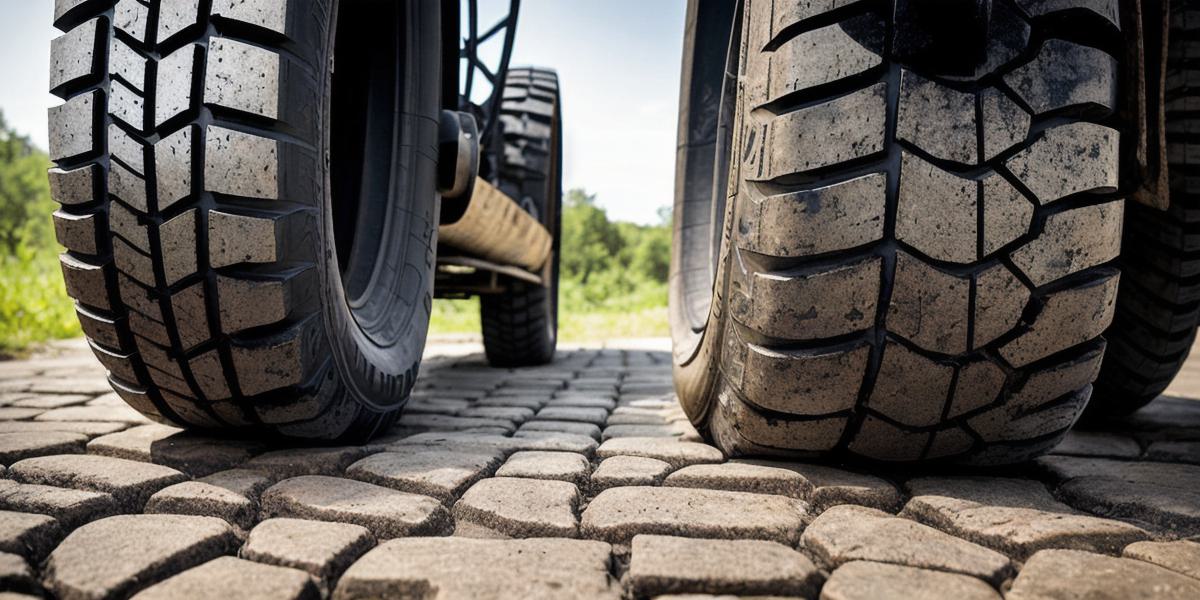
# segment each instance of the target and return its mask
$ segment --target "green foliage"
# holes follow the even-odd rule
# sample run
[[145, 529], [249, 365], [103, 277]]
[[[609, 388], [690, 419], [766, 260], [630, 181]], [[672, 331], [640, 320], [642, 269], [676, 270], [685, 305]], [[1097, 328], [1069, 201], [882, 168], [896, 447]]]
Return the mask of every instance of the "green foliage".
[[[659, 211], [660, 223], [652, 226], [610, 221], [605, 211], [595, 204], [595, 196], [575, 188], [566, 194], [562, 219], [562, 254], [560, 260], [560, 338], [569, 341], [595, 340], [605, 338], [663, 336], [668, 334], [666, 303], [671, 241], [669, 207]], [[453, 301], [439, 300], [434, 307], [432, 333], [479, 333], [478, 300]]]
[[0, 114], [0, 354], [15, 353], [36, 342], [78, 335], [79, 329], [72, 309], [74, 304], [66, 294], [58, 262], [51, 218], [55, 206], [50, 196], [46, 173], [50, 165], [48, 157], [30, 143], [28, 139], [9, 129]]

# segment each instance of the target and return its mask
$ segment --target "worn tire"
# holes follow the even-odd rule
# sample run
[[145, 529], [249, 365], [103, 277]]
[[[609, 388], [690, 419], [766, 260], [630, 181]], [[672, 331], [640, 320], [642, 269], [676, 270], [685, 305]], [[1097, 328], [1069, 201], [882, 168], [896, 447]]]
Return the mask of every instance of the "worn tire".
[[708, 3], [689, 2], [689, 39], [685, 45], [671, 286], [671, 314], [677, 393], [695, 425], [730, 455], [763, 454], [842, 457], [881, 461], [998, 464], [1022, 461], [1052, 448], [1084, 410], [1105, 349], [1101, 334], [1111, 321], [1119, 278], [1116, 263], [1124, 208], [1117, 192], [1120, 137], [1116, 119], [1121, 38], [1116, 0], [997, 1], [970, 71], [929, 58], [952, 61], [970, 53], [924, 51], [925, 34], [902, 1], [894, 14], [889, 3], [746, 1], [743, 15], [734, 16], [730, 60], [714, 55], [710, 34], [731, 27]]
[[508, 277], [503, 278], [504, 292], [481, 296], [481, 322], [486, 357], [492, 366], [516, 367], [546, 364], [552, 361], [556, 350], [558, 318], [558, 291], [562, 193], [561, 180], [561, 118], [558, 76], [553, 70], [534, 68], [513, 68], [508, 71], [502, 100], [499, 126], [503, 139], [503, 152], [499, 158], [496, 186], [535, 215], [553, 236], [549, 286], [534, 285]]
[[[56, 0], [55, 25], [66, 33], [52, 43], [51, 90], [67, 102], [50, 110], [51, 185], [61, 210], [54, 214], [67, 289], [76, 302], [83, 329], [117, 392], [134, 408], [156, 421], [193, 428], [327, 440], [362, 440], [394, 421], [415, 380], [428, 326], [437, 210], [435, 161], [440, 100], [440, 9], [436, 3], [387, 1], [343, 3], [320, 0], [214, 0], [200, 3], [159, 0]], [[357, 121], [344, 116], [387, 115], [373, 127], [388, 134], [385, 146], [354, 149], [345, 139], [367, 146], [377, 138], [356, 135]], [[396, 95], [395, 100], [355, 105], [357, 85]], [[341, 259], [337, 242], [346, 226], [360, 242]], [[333, 207], [354, 207], [350, 214], [372, 216], [346, 225]], [[381, 182], [394, 191], [373, 197], [363, 188]], [[360, 221], [388, 224], [357, 236]], [[394, 39], [397, 52], [378, 52], [378, 46]], [[399, 80], [422, 83], [397, 93]], [[355, 32], [354, 36], [335, 36], [339, 24]], [[403, 23], [413, 24], [406, 35], [393, 35]]]
[[1170, 179], [1170, 206], [1166, 211], [1131, 202], [1127, 207], [1120, 264], [1124, 275], [1120, 284], [1113, 323], [1105, 333], [1108, 346], [1087, 415], [1099, 417], [1128, 414], [1150, 402], [1165, 390], [1186, 362], [1200, 323], [1200, 181], [1194, 156], [1199, 122], [1195, 115], [1200, 106], [1200, 68], [1196, 67], [1200, 52], [1200, 13], [1191, 2], [1172, 3], [1166, 87], [1166, 125]]

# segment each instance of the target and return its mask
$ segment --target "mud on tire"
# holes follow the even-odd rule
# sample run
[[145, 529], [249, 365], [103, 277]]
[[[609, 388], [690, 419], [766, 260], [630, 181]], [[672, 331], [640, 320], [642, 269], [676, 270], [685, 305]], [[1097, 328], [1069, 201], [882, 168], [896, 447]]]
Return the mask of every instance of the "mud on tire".
[[[1084, 410], [1106, 346], [1100, 336], [1112, 318], [1119, 277], [1116, 267], [1124, 208], [1118, 194], [1120, 17], [1116, 0], [996, 0], [978, 57], [966, 70], [921, 52], [919, 21], [883, 2], [795, 2], [747, 0], [742, 13], [733, 16], [692, 1], [684, 65], [671, 293], [677, 392], [691, 420], [729, 454], [846, 455], [884, 461], [1016, 462], [1051, 449]], [[729, 59], [700, 38], [734, 24]], [[704, 110], [714, 97], [723, 99], [721, 111]]]
[[[365, 437], [393, 421], [415, 379], [427, 328], [437, 208], [434, 165], [440, 80], [440, 17], [436, 3], [299, 0], [118, 0], [56, 0], [55, 25], [66, 33], [52, 43], [51, 86], [66, 103], [50, 110], [51, 185], [61, 208], [55, 216], [67, 289], [76, 302], [83, 329], [120, 395], [140, 412], [158, 421], [193, 428], [254, 430], [305, 438], [350, 439]], [[390, 141], [380, 146], [361, 132], [384, 131]], [[387, 223], [386, 227], [361, 232], [363, 222]], [[339, 26], [353, 29], [355, 36], [334, 36]]]

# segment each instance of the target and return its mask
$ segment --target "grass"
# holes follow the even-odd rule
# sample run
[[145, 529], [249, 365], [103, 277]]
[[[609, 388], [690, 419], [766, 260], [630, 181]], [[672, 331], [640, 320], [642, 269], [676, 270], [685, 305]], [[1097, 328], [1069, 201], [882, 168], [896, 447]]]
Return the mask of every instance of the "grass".
[[23, 249], [14, 255], [0, 255], [0, 356], [20, 356], [34, 345], [51, 340], [75, 337], [81, 334], [73, 308], [73, 303], [66, 293], [56, 254], [53, 250], [42, 249], [36, 251]]

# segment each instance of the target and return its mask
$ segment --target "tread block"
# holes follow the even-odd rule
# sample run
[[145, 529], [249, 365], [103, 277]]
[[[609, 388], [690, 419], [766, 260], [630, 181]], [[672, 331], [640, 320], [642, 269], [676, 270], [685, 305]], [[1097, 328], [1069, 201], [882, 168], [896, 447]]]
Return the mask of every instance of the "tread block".
[[[759, 76], [758, 80], [770, 82], [765, 101], [771, 102], [790, 94], [858, 74], [883, 64], [879, 51], [883, 46], [883, 33], [887, 30], [884, 22], [876, 15], [865, 15], [848, 21], [813, 30], [787, 40], [772, 53], [769, 63], [770, 77]], [[754, 59], [750, 66], [763, 65], [768, 61]], [[861, 39], [851, 36], [847, 30], [861, 33]]]
[[135, 93], [127, 86], [119, 80], [113, 80], [110, 86], [109, 113], [126, 124], [139, 130], [143, 130], [144, 115], [142, 98]]
[[82, 24], [63, 35], [51, 40], [50, 89], [55, 89], [63, 85], [82, 79], [98, 75], [99, 69], [95, 51], [100, 34], [100, 19], [93, 19]]
[[989, 161], [1001, 153], [1025, 141], [1029, 133], [1031, 116], [1003, 92], [995, 88], [989, 88], [980, 93], [980, 110], [982, 121], [983, 149], [982, 161]]
[[901, 75], [900, 94], [896, 135], [935, 157], [963, 164], [974, 164], [977, 160], [977, 140], [975, 98], [974, 94], [954, 90], [920, 76], [905, 69]]
[[140, 93], [144, 93], [146, 84], [146, 60], [133, 49], [119, 39], [114, 39], [110, 45], [109, 69], [111, 74], [118, 76]]
[[770, 39], [761, 41], [763, 45], [771, 41], [785, 29], [796, 24], [838, 8], [855, 4], [861, 0], [813, 0], [791, 1], [772, 0], [771, 2], [755, 2], [752, 8], [751, 20], [767, 23], [770, 27]]
[[83, 306], [76, 305], [76, 313], [84, 333], [92, 341], [114, 348], [121, 348], [121, 324], [115, 319], [102, 315]]
[[212, 8], [213, 15], [244, 22], [277, 32], [285, 35], [288, 13], [287, 8], [288, 0], [214, 0]]
[[756, 202], [746, 202], [739, 206], [738, 233], [739, 247], [756, 253], [781, 257], [801, 257], [857, 247], [883, 238], [886, 207], [886, 177], [882, 174], [872, 174], [811, 191], [771, 196]]
[[156, 285], [153, 262], [151, 258], [120, 238], [112, 238], [114, 261], [118, 270], [140, 283], [152, 287]]
[[59, 21], [71, 11], [88, 0], [54, 0], [54, 20], [56, 23]]
[[135, 385], [111, 374], [108, 378], [110, 384], [118, 395], [128, 404], [143, 415], [160, 422], [168, 422], [161, 414], [144, 388]]
[[130, 136], [118, 125], [113, 124], [108, 127], [108, 149], [110, 155], [126, 165], [135, 174], [139, 177], [143, 177], [146, 172], [145, 163], [145, 146]]
[[1029, 326], [1030, 330], [998, 349], [1002, 357], [1015, 367], [1021, 367], [1034, 361], [1098, 337], [1111, 322], [1115, 306], [1119, 275], [1114, 273], [1096, 281], [1047, 296], [1041, 311]]
[[1065, 431], [1073, 426], [1085, 407], [1092, 392], [1092, 386], [1088, 384], [1081, 389], [1071, 393], [1058, 402], [1039, 410], [1035, 409], [1026, 409], [1018, 398], [1013, 398], [1005, 405], [996, 408], [968, 420], [968, 425], [979, 435], [989, 442], [998, 441], [1018, 442]]
[[108, 182], [108, 192], [143, 213], [148, 213], [147, 196], [147, 185], [143, 178], [116, 161], [110, 163]]
[[[184, 377], [177, 361], [169, 355], [167, 349], [170, 345], [169, 343], [161, 344], [153, 340], [141, 337], [135, 337], [135, 342], [138, 348], [139, 353], [146, 364], [164, 374], [182, 382]], [[182, 387], [186, 390], [186, 382]]]
[[273, 263], [279, 259], [278, 241], [282, 233], [279, 229], [285, 216], [262, 217], [250, 216], [215, 210], [210, 210], [209, 215], [209, 250], [211, 267], [217, 268], [244, 263]]
[[967, 351], [970, 281], [941, 271], [904, 252], [897, 252], [893, 291], [886, 322], [888, 330], [901, 336], [925, 350], [946, 354], [957, 354]]
[[935, 362], [893, 341], [888, 341], [884, 347], [882, 362], [867, 405], [870, 409], [911, 427], [924, 427], [936, 425], [942, 420], [943, 403], [934, 400], [948, 398], [955, 370], [952, 365]]
[[70, 250], [86, 254], [97, 255], [101, 242], [95, 214], [72, 214], [59, 210], [53, 213], [56, 238], [58, 243]]
[[304, 294], [304, 286], [315, 285], [311, 278], [313, 272], [306, 270], [271, 279], [251, 280], [220, 276], [217, 281], [220, 310], [221, 328], [224, 333], [234, 333], [255, 327], [281, 322], [291, 314], [297, 294]]
[[161, 139], [154, 147], [156, 163], [156, 187], [159, 210], [165, 210], [192, 194], [192, 146], [193, 128], [189, 126]]
[[314, 364], [318, 358], [311, 354], [318, 346], [315, 337], [321, 334], [314, 325], [314, 321], [311, 317], [278, 335], [265, 339], [243, 340], [235, 339], [231, 344], [233, 364], [242, 393], [251, 396], [277, 389], [300, 384], [309, 365]]
[[204, 93], [204, 102], [273, 119], [278, 119], [278, 101], [280, 89], [281, 56], [268, 50], [233, 40], [215, 37], [210, 39]]
[[820, 416], [854, 409], [860, 384], [866, 373], [870, 350], [865, 344], [849, 350], [823, 353], [780, 351], [742, 342], [733, 328], [729, 328], [727, 346], [723, 356], [723, 371], [730, 382], [736, 384], [747, 401], [763, 409], [800, 416]]
[[1110, 112], [1115, 109], [1117, 100], [1118, 66], [1116, 59], [1100, 49], [1089, 47], [1058, 39], [1045, 40], [1035, 59], [1005, 75], [1005, 82], [1039, 115], [1071, 106], [1084, 105], [1096, 105]]
[[[212, 401], [226, 400], [232, 397], [222, 364], [217, 350], [210, 350], [189, 360], [189, 366], [198, 386], [207, 400]], [[229, 419], [223, 415], [223, 418]]]
[[185, 352], [199, 344], [208, 340], [211, 336], [207, 315], [206, 297], [204, 287], [204, 282], [198, 282], [172, 295], [171, 302], [174, 319], [181, 346]]
[[959, 177], [906, 152], [902, 156], [900, 184], [896, 226], [896, 235], [901, 240], [934, 259], [960, 263], [970, 263], [977, 259], [977, 215], [978, 195], [977, 182]]
[[99, 120], [102, 100], [101, 91], [92, 92], [72, 97], [63, 104], [49, 108], [49, 156], [51, 160], [58, 161], [96, 151], [96, 140], [93, 135], [94, 126]]
[[966, 453], [972, 449], [976, 443], [974, 438], [957, 426], [941, 430], [934, 433], [932, 441], [924, 456], [925, 459], [933, 459], [949, 457]]
[[882, 260], [876, 256], [852, 264], [839, 266], [820, 272], [796, 274], [782, 273], [749, 273], [747, 279], [734, 287], [730, 310], [733, 318], [762, 335], [790, 340], [832, 337], [869, 328], [874, 325]]
[[119, 203], [110, 203], [109, 208], [109, 228], [111, 232], [119, 236], [137, 249], [148, 254], [150, 249], [149, 233], [146, 226], [140, 224], [138, 217]]
[[157, 40], [160, 44], [189, 27], [197, 24], [199, 20], [198, 2], [194, 0], [160, 0], [157, 31]]
[[946, 418], [953, 419], [994, 403], [999, 399], [1007, 378], [1002, 369], [988, 359], [968, 363], [960, 368]]
[[978, 274], [976, 279], [973, 348], [981, 348], [1017, 326], [1030, 298], [1030, 292], [1018, 278], [1003, 264], [998, 264]]
[[1037, 17], [1048, 15], [1057, 12], [1078, 9], [1088, 10], [1108, 20], [1116, 29], [1120, 30], [1120, 0], [1017, 0], [1017, 4], [1030, 16]]
[[211, 192], [252, 198], [275, 199], [279, 197], [278, 168], [279, 150], [277, 141], [270, 139], [210, 125], [207, 130], [204, 175], [205, 189]]
[[981, 182], [983, 199], [982, 209], [983, 213], [982, 258], [993, 253], [1027, 233], [1030, 227], [1035, 208], [1029, 200], [999, 174], [993, 174]]
[[65, 170], [58, 168], [51, 168], [48, 172], [48, 177], [52, 198], [58, 203], [64, 205], [76, 205], [90, 203], [96, 199], [96, 187], [101, 173], [99, 165], [92, 164], [70, 170]]
[[827, 102], [781, 115], [768, 122], [762, 132], [752, 129], [740, 135], [746, 146], [742, 149], [743, 163], [741, 168], [744, 176], [753, 180], [767, 180], [788, 175], [798, 174], [881, 152], [885, 146], [886, 112], [886, 84], [881, 83]]
[[1055, 127], [1045, 131], [1042, 137], [1006, 162], [1007, 168], [1027, 187], [1031, 190], [1040, 203], [1044, 205], [1073, 194], [1087, 192], [1115, 193], [1119, 184], [1120, 135], [1116, 130], [1092, 123], [1076, 122]]
[[867, 415], [848, 447], [850, 452], [875, 460], [890, 462], [904, 462], [915, 461], [921, 458], [932, 436], [932, 432], [914, 432], [905, 430], [872, 415]]
[[197, 271], [197, 209], [190, 209], [162, 224], [159, 229], [160, 235], [161, 257], [167, 286], [173, 285], [183, 278]]
[[195, 65], [200, 51], [196, 45], [190, 44], [175, 51], [160, 60], [158, 64], [156, 89], [155, 126], [160, 127], [169, 119], [192, 108], [192, 95]]
[[[154, 320], [146, 316], [136, 312], [131, 312], [128, 317], [130, 330], [142, 339], [149, 340], [162, 346], [170, 346], [171, 342], [169, 333], [165, 326], [162, 322]], [[141, 346], [139, 342], [139, 350]]]
[[105, 310], [112, 309], [105, 271], [105, 265], [91, 263], [68, 253], [62, 253], [60, 257], [60, 262], [68, 295], [83, 304]]
[[127, 33], [134, 38], [144, 43], [148, 42], [148, 32], [149, 8], [136, 0], [118, 0], [114, 16], [114, 27]]
[[115, 376], [128, 381], [137, 380], [137, 375], [133, 365], [134, 355], [119, 352], [105, 347], [89, 339], [89, 344], [94, 354], [107, 371]]
[[753, 444], [762, 447], [800, 452], [825, 452], [836, 446], [849, 419], [848, 417], [833, 417], [804, 420], [787, 420], [764, 415], [745, 403], [732, 396], [728, 402], [723, 402], [714, 409], [722, 412], [737, 434]]
[[165, 404], [182, 420], [191, 426], [205, 428], [216, 428], [223, 424], [208, 413], [201, 409], [190, 393], [182, 395], [165, 390], [159, 390]]
[[160, 323], [164, 321], [160, 304], [151, 291], [124, 274], [118, 274], [118, 286], [122, 303], [143, 316]]
[[1084, 207], [1053, 214], [1047, 218], [1041, 235], [1010, 254], [1013, 262], [1035, 285], [1040, 286], [1079, 271], [1114, 260], [1119, 255], [1123, 216], [1123, 201], [1114, 201], [1108, 203]]

